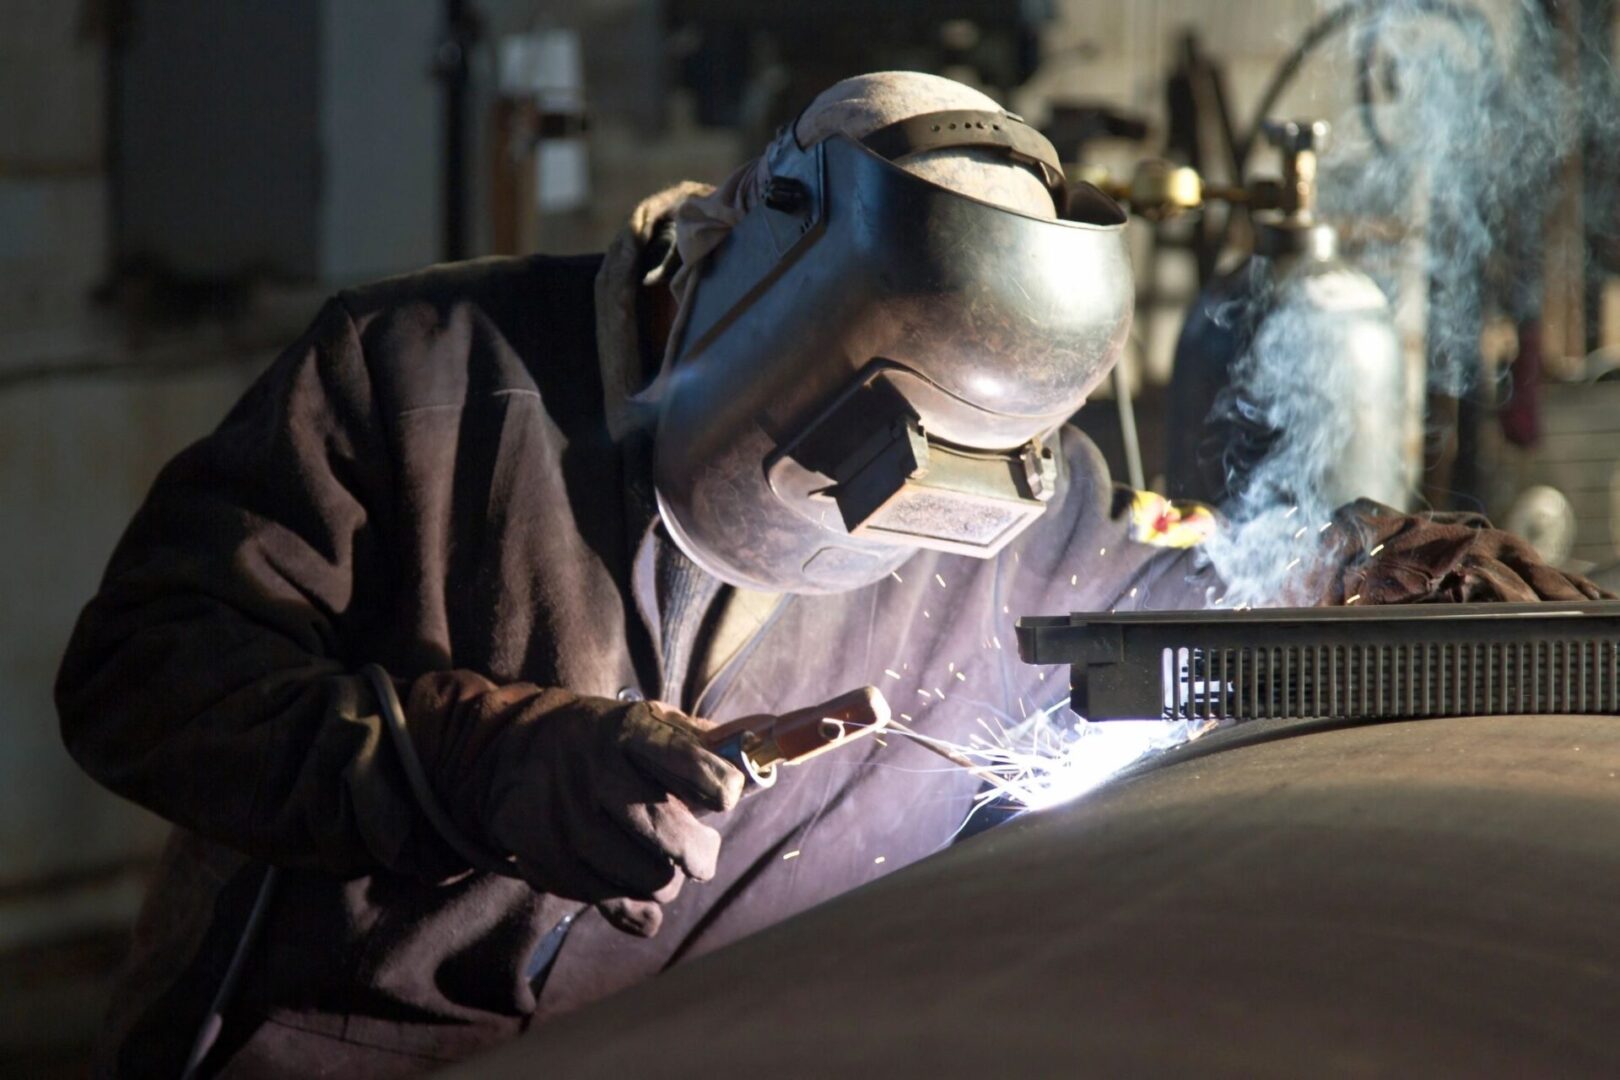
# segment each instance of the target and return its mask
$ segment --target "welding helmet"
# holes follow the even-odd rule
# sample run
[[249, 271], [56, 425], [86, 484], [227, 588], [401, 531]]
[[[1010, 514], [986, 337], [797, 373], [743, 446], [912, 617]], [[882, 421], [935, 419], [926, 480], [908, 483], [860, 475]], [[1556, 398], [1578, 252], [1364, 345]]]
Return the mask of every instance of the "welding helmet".
[[[697, 565], [731, 585], [766, 591], [836, 593], [879, 581], [922, 547], [989, 558], [1034, 521], [1064, 481], [1054, 435], [1116, 361], [1128, 331], [1134, 291], [1119, 206], [1088, 185], [1067, 189], [1052, 145], [1010, 113], [960, 110], [925, 114], [883, 127], [859, 140], [836, 134], [805, 148], [786, 130], [767, 154], [770, 182], [702, 266], [659, 404], [654, 484], [662, 520], [678, 545]], [[976, 199], [913, 175], [896, 162], [948, 146], [992, 150], [1037, 171], [1052, 193], [1060, 218], [1040, 218]]]

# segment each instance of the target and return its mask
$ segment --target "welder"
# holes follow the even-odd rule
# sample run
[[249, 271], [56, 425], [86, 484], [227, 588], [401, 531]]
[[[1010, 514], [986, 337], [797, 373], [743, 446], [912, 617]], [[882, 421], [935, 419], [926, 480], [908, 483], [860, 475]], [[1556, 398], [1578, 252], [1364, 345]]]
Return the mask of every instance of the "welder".
[[[707, 724], [782, 713], [863, 684], [879, 684], [917, 730], [959, 740], [985, 715], [1047, 705], [1061, 690], [1000, 646], [1020, 612], [1204, 605], [1219, 586], [1192, 548], [1159, 546], [1110, 484], [1097, 450], [1064, 423], [1118, 359], [1129, 325], [1132, 292], [1118, 209], [1093, 190], [1068, 190], [1051, 144], [979, 92], [934, 76], [890, 72], [836, 84], [717, 190], [686, 184], [646, 200], [604, 256], [500, 259], [443, 267], [339, 294], [211, 434], [167, 465], [121, 542], [69, 645], [56, 688], [66, 745], [98, 780], [174, 823], [103, 1038], [103, 1074], [178, 1075], [198, 1051], [197, 1075], [407, 1075], [459, 1058], [937, 850], [963, 820], [979, 782], [911, 746], [868, 739], [747, 800], [741, 773], [703, 742]], [[1480, 523], [1400, 517], [1363, 506], [1340, 514], [1326, 599], [1392, 600], [1590, 596], [1589, 585], [1537, 564], [1528, 547]]]

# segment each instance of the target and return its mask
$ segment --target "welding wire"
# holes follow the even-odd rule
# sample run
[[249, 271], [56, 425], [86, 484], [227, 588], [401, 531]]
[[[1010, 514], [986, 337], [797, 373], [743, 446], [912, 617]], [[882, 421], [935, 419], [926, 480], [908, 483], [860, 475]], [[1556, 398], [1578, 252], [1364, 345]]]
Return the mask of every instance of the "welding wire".
[[1009, 796], [1022, 801], [1020, 794], [1017, 789], [989, 770], [983, 767], [966, 756], [939, 743], [929, 737], [916, 732], [906, 726], [890, 719], [889, 728], [910, 737], [913, 741], [997, 788]]

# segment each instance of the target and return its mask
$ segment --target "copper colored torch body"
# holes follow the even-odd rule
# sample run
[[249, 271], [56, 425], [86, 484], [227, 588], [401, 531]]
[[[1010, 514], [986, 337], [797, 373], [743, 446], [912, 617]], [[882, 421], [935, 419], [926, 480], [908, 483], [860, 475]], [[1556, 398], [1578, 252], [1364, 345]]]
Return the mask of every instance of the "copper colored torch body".
[[890, 709], [880, 690], [868, 685], [816, 705], [777, 716], [759, 715], [732, 720], [705, 733], [705, 742], [712, 751], [737, 765], [749, 778], [749, 791], [771, 786], [777, 780], [777, 764], [795, 765], [883, 729], [890, 721]]

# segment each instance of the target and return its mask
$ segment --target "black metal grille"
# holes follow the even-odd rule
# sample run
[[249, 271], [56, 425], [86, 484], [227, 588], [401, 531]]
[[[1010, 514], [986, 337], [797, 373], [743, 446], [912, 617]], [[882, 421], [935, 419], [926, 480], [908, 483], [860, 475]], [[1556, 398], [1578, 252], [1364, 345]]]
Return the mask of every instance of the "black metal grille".
[[1019, 626], [1020, 653], [1030, 663], [1070, 663], [1074, 711], [1093, 719], [1161, 717], [1205, 721], [1287, 718], [1388, 718], [1487, 714], [1620, 713], [1620, 601], [1578, 604], [1502, 605], [1429, 605], [1418, 608], [1273, 610], [1248, 612], [1077, 614], [1064, 619], [1021, 619]]
[[1223, 720], [1242, 718], [1315, 717], [1371, 718], [1533, 713], [1620, 713], [1620, 644], [1607, 640], [1564, 639], [1555, 641], [1476, 643], [1423, 643], [1408, 645], [1304, 645], [1263, 648], [1194, 646], [1168, 647], [1162, 651], [1165, 718]]

